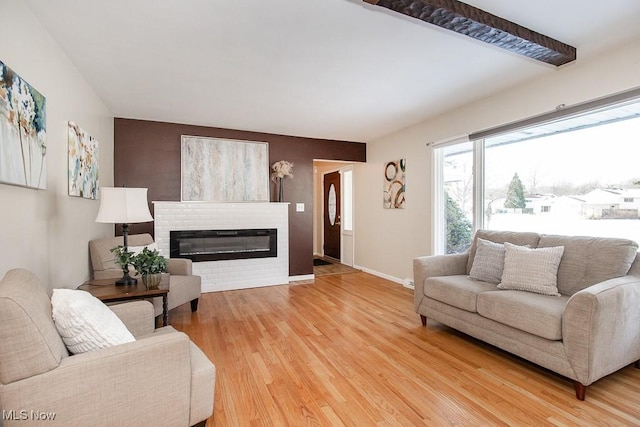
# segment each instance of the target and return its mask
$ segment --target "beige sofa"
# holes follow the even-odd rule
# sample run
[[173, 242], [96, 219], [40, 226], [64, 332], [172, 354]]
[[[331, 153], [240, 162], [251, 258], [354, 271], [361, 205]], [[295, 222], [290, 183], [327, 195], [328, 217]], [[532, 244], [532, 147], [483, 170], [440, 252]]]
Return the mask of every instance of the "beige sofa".
[[[153, 305], [146, 301], [128, 302], [110, 307], [135, 337], [135, 341], [70, 356], [53, 321], [50, 295], [33, 274], [26, 270], [16, 269], [8, 272], [0, 283], [0, 409], [5, 427], [38, 425], [57, 426], [173, 426], [205, 425], [213, 410], [215, 379], [215, 367], [201, 350], [191, 342], [188, 336], [169, 327], [154, 329]], [[43, 414], [54, 416], [43, 421]]]
[[[577, 398], [584, 401], [587, 385], [634, 362], [640, 368], [640, 261], [635, 242], [623, 239], [561, 236], [531, 233], [479, 230], [470, 249], [467, 253], [421, 257], [413, 260], [415, 286], [414, 306], [425, 326], [427, 318], [432, 319], [512, 353], [573, 380]], [[560, 296], [552, 296], [520, 290], [501, 290], [494, 284], [469, 277], [478, 245], [478, 238], [497, 243], [507, 242], [532, 248], [565, 247], [557, 271], [557, 286]]]
[[[201, 277], [192, 274], [192, 261], [188, 259], [179, 259], [167, 258], [170, 277], [169, 291], [167, 301], [169, 310], [189, 302], [193, 312], [197, 311], [198, 303], [201, 292]], [[121, 236], [110, 238], [93, 240], [89, 242], [89, 248], [93, 279], [120, 279], [123, 274], [121, 269], [114, 261], [115, 257], [109, 250], [119, 245], [123, 245], [123, 238]], [[128, 247], [151, 245], [153, 240], [150, 234], [128, 235]], [[154, 298], [153, 302], [155, 315], [160, 316], [163, 311], [161, 298]]]

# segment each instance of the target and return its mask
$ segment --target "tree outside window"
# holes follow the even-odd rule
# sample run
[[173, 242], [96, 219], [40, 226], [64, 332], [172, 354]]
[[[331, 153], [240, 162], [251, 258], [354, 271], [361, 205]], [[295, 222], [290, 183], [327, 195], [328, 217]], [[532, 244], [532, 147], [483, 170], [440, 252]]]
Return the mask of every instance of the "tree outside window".
[[506, 200], [503, 206], [508, 209], [526, 209], [526, 202], [524, 194], [524, 187], [517, 173], [515, 173], [509, 185]]

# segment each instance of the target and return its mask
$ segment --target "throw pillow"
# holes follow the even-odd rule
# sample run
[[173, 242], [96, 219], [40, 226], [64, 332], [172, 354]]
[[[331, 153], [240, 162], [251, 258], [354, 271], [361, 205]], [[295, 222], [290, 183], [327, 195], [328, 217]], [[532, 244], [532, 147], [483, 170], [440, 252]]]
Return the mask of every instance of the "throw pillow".
[[52, 306], [52, 315], [55, 325], [65, 344], [70, 352], [76, 354], [134, 341], [136, 340], [117, 315], [112, 311], [101, 301], [87, 292], [81, 290], [65, 289], [54, 289], [51, 300]]
[[496, 284], [500, 283], [503, 273], [505, 250], [504, 245], [480, 238], [477, 238], [477, 247], [470, 272], [470, 277], [474, 279]]
[[558, 269], [564, 250], [564, 246], [537, 248], [531, 248], [505, 243], [505, 254], [504, 269], [501, 283], [498, 286], [499, 289], [507, 289], [527, 291], [546, 295], [559, 296], [557, 285], [557, 275]]

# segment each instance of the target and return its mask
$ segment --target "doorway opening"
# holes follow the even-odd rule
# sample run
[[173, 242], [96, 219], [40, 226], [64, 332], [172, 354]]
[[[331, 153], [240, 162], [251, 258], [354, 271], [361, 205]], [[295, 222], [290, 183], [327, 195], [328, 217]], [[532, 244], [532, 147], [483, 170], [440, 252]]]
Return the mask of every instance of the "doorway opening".
[[314, 160], [314, 261], [314, 274], [317, 269], [328, 268], [326, 263], [351, 267], [354, 263], [353, 189], [353, 179], [354, 169], [352, 163], [331, 161]]

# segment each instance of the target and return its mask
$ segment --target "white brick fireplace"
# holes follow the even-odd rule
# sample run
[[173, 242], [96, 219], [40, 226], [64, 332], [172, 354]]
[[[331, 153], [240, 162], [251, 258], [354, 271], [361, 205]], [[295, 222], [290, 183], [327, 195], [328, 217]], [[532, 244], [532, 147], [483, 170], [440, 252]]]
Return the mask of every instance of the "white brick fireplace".
[[223, 203], [201, 202], [164, 202], [154, 201], [155, 239], [161, 253], [168, 257], [170, 250], [170, 231], [250, 229], [277, 228], [277, 257], [193, 262], [193, 273], [202, 277], [202, 292], [208, 292], [264, 286], [289, 283], [288, 203]]

